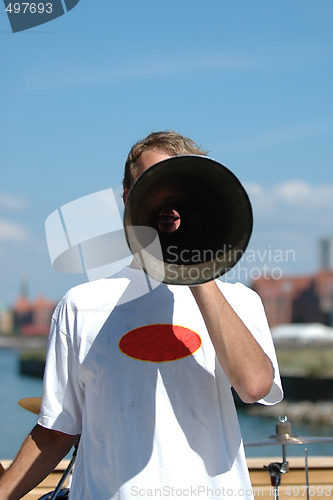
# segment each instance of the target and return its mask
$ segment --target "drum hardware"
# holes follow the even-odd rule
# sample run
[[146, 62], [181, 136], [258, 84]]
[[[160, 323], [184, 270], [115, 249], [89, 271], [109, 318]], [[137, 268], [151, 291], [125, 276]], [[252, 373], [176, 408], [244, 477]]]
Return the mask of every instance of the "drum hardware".
[[[329, 437], [302, 437], [297, 434], [291, 432], [291, 426], [287, 416], [283, 417], [279, 417], [279, 421], [276, 425], [276, 433], [263, 440], [253, 441], [244, 443], [245, 447], [257, 446], [278, 445], [282, 445], [282, 462], [272, 462], [267, 466], [263, 466], [270, 476], [271, 484], [273, 487], [273, 497], [278, 500], [279, 497], [279, 488], [281, 481], [281, 475], [289, 471], [289, 466], [286, 455], [286, 446], [292, 444], [292, 445], [299, 444], [312, 443], [333, 442], [333, 438]], [[307, 457], [307, 449], [305, 449], [305, 471], [306, 479], [307, 497], [309, 500], [308, 460]]]
[[[287, 460], [286, 451], [286, 445], [282, 443], [282, 462], [273, 462], [268, 465], [263, 467], [268, 473], [270, 477], [272, 488], [273, 486], [273, 498], [278, 499], [279, 497], [279, 487], [281, 483], [281, 475], [287, 473], [289, 470], [289, 464]], [[276, 426], [276, 432], [277, 436], [287, 435], [288, 431], [290, 435], [291, 431], [291, 427], [289, 422], [287, 422], [287, 417], [280, 417], [279, 422]]]
[[204, 156], [184, 155], [169, 158], [158, 163], [144, 171], [133, 185], [126, 199], [124, 217], [124, 226], [127, 242], [133, 256], [148, 275], [155, 280], [169, 284], [194, 285], [217, 278], [232, 268], [242, 256], [248, 244], [252, 231], [253, 220], [251, 205], [247, 194], [236, 176], [222, 164]]
[[306, 447], [304, 451], [305, 455], [305, 468], [306, 486], [307, 496], [307, 500], [309, 500], [310, 496], [309, 487], [308, 467], [308, 451]]
[[[67, 488], [60, 490], [56, 498], [57, 499], [68, 499], [70, 490]], [[40, 500], [50, 500], [52, 492], [50, 492], [37, 499]]]
[[41, 403], [41, 397], [31, 397], [27, 398], [23, 398], [18, 401], [18, 404], [24, 409], [28, 411], [38, 415], [40, 413]]
[[246, 447], [256, 446], [287, 445], [306, 444], [328, 442], [333, 442], [333, 437], [316, 437], [300, 436], [297, 434], [291, 432], [291, 425], [287, 417], [279, 417], [279, 421], [276, 427], [276, 434], [272, 435], [267, 438], [262, 440], [252, 441], [245, 443]]
[[285, 447], [283, 444], [283, 454], [284, 454], [282, 462], [273, 462], [263, 468], [269, 473], [271, 484], [273, 487], [273, 498], [278, 499], [279, 497], [279, 487], [281, 483], [281, 475], [287, 473], [289, 469], [289, 464], [286, 459], [285, 452]]
[[64, 492], [65, 498], [67, 498], [66, 493], [67, 490], [67, 496], [69, 492], [69, 487], [64, 490], [61, 489], [63, 484], [71, 472], [75, 462], [79, 440], [78, 440], [74, 447], [72, 458], [68, 466], [64, 472], [60, 480], [55, 489], [51, 494], [49, 493], [50, 496], [44, 496], [40, 499], [38, 500], [54, 500], [58, 498], [62, 498], [63, 496], [61, 492]]

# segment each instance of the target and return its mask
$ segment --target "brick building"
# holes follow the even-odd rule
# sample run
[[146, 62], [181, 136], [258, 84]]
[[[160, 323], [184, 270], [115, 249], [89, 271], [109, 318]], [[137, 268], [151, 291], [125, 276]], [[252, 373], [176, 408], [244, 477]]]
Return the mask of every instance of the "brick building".
[[25, 335], [48, 335], [51, 316], [56, 305], [54, 302], [48, 300], [43, 297], [37, 297], [34, 301], [30, 301], [22, 294], [17, 300], [13, 308], [13, 319], [14, 329]]
[[12, 311], [8, 308], [6, 304], [0, 302], [0, 334], [5, 334], [7, 335], [12, 333], [13, 329], [13, 316]]
[[251, 288], [259, 294], [263, 302], [270, 327], [280, 324], [295, 323], [314, 323], [318, 322], [329, 326], [333, 325], [333, 270], [322, 270], [313, 275], [307, 276], [287, 276], [279, 279], [267, 278], [258, 278], [252, 282]]

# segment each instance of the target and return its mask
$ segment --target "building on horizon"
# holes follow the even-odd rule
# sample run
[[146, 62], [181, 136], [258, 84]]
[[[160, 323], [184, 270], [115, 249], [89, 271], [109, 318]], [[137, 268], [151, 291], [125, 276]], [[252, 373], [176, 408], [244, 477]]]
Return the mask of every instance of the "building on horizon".
[[56, 303], [47, 299], [42, 296], [37, 297], [34, 301], [29, 301], [27, 297], [21, 294], [16, 301], [13, 308], [13, 330], [24, 335], [48, 335], [50, 325], [51, 317], [56, 305]]
[[262, 300], [270, 327], [282, 324], [295, 323], [321, 323], [328, 326], [333, 326], [333, 270], [322, 270], [312, 275], [288, 276], [277, 279], [271, 278], [258, 278], [252, 281], [251, 288], [258, 293]]
[[329, 237], [331, 238], [324, 238], [319, 241], [319, 268], [323, 270], [333, 270], [333, 237]]
[[0, 334], [7, 335], [11, 334], [13, 330], [13, 314], [11, 310], [4, 303], [0, 303]]

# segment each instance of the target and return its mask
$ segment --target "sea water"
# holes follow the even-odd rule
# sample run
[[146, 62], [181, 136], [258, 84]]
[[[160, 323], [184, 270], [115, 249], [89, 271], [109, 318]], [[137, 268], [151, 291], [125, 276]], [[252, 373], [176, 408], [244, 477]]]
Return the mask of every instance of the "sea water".
[[[17, 351], [6, 349], [0, 349], [0, 459], [13, 459], [25, 437], [36, 423], [37, 416], [18, 406], [18, 399], [30, 397], [40, 397], [42, 393], [42, 379], [19, 374], [19, 355]], [[244, 442], [262, 440], [275, 433], [276, 419], [258, 416], [252, 416], [240, 410], [239, 415], [239, 420]], [[287, 456], [304, 456], [304, 447], [308, 448], [308, 457], [320, 455], [333, 456], [333, 442], [329, 443], [318, 443], [303, 445], [287, 445]], [[303, 425], [292, 423], [292, 431], [302, 436], [318, 436], [333, 437], [333, 427], [326, 427]], [[247, 457], [279, 457], [282, 453], [281, 446], [258, 446], [256, 447], [245, 447]]]

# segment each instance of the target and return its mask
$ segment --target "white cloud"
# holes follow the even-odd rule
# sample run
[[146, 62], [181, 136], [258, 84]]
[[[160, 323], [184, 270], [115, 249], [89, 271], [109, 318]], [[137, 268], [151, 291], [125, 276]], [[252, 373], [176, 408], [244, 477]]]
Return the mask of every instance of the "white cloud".
[[326, 185], [312, 186], [304, 181], [300, 180], [292, 180], [279, 185], [274, 188], [274, 194], [277, 200], [291, 207], [297, 207], [307, 211], [315, 209], [322, 209], [326, 211], [330, 208], [333, 209], [333, 185]]
[[29, 238], [29, 232], [23, 227], [19, 225], [4, 219], [0, 219], [0, 241], [13, 242], [21, 242]]
[[268, 187], [258, 183], [244, 184], [252, 203], [254, 218], [254, 229], [249, 248], [262, 252], [269, 247], [273, 252], [293, 250], [296, 259], [287, 259], [279, 265], [284, 273], [291, 274], [309, 273], [315, 271], [319, 267], [318, 254], [318, 243], [320, 239], [333, 237], [333, 185], [311, 185], [303, 180], [295, 179]]
[[26, 208], [27, 204], [26, 200], [22, 197], [14, 196], [10, 194], [2, 192], [0, 192], [0, 208], [3, 209], [10, 211], [20, 211]]
[[320, 210], [326, 213], [333, 208], [333, 185], [328, 184], [314, 186], [303, 180], [295, 179], [269, 187], [265, 187], [258, 183], [252, 183], [244, 184], [255, 209], [258, 211], [265, 210], [275, 210], [283, 208], [290, 210], [301, 210], [307, 212], [311, 212], [314, 210]]

